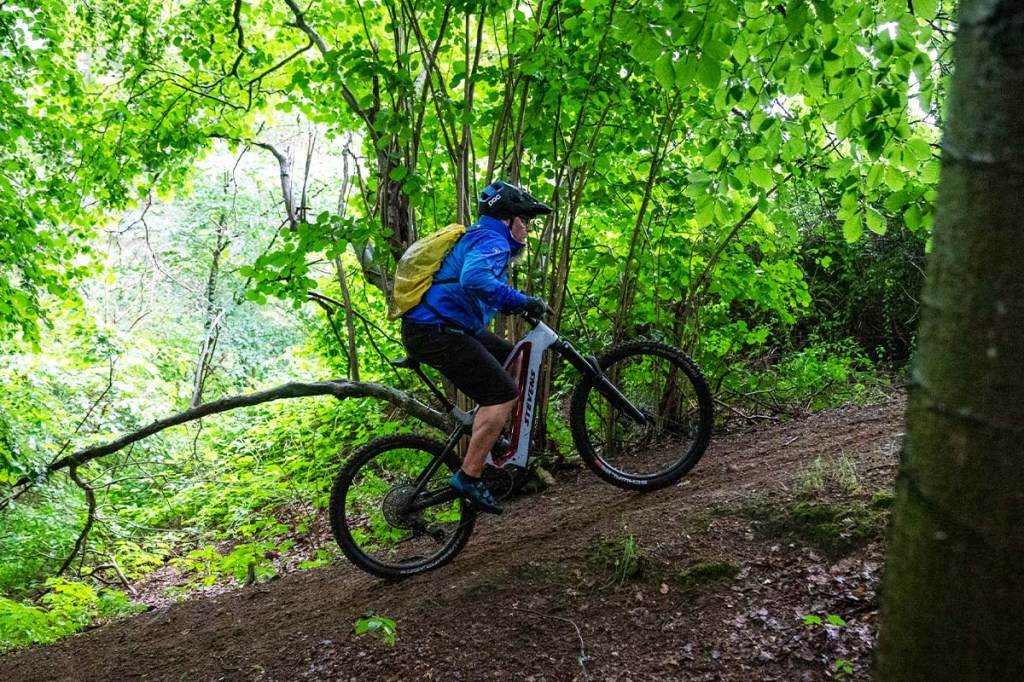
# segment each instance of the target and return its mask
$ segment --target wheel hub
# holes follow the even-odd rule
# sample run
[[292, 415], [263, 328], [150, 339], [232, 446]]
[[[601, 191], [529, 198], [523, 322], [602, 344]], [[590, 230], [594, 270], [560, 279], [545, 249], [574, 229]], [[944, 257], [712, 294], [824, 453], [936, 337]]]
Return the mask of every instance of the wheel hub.
[[385, 518], [392, 527], [403, 529], [412, 529], [423, 522], [423, 511], [408, 512], [407, 508], [415, 493], [415, 485], [411, 483], [402, 483], [393, 487], [384, 498], [382, 509]]

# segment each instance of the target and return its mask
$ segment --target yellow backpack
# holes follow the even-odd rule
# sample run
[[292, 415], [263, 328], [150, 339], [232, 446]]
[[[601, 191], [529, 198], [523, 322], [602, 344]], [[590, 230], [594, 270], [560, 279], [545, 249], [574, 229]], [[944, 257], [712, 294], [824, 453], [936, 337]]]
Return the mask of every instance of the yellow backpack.
[[423, 296], [432, 284], [434, 274], [438, 271], [445, 257], [467, 230], [461, 224], [452, 224], [415, 242], [408, 248], [398, 263], [396, 269], [394, 285], [389, 301], [388, 320], [396, 320], [419, 303]]

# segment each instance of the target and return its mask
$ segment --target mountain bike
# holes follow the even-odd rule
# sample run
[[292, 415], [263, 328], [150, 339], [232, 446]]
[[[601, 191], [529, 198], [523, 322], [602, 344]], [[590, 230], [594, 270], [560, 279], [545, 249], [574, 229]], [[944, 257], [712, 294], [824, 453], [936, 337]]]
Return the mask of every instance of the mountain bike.
[[[682, 350], [659, 342], [639, 341], [617, 344], [599, 357], [584, 356], [540, 319], [525, 317], [531, 329], [514, 348], [505, 365], [518, 380], [520, 393], [511, 421], [511, 431], [496, 444], [488, 458], [484, 476], [496, 498], [506, 497], [524, 477], [531, 449], [542, 355], [553, 349], [580, 373], [581, 379], [572, 396], [568, 418], [573, 442], [582, 460], [598, 477], [618, 487], [640, 491], [656, 490], [676, 483], [698, 462], [707, 447], [713, 424], [713, 405], [710, 390], [699, 368]], [[457, 423], [445, 442], [414, 434], [396, 434], [375, 439], [358, 448], [341, 468], [333, 485], [329, 507], [332, 531], [346, 557], [363, 570], [385, 579], [401, 579], [432, 570], [452, 560], [470, 539], [478, 511], [448, 485], [451, 474], [461, 466], [458, 443], [471, 432], [474, 412], [462, 410], [447, 398], [412, 359], [391, 360], [392, 366], [414, 371]]]

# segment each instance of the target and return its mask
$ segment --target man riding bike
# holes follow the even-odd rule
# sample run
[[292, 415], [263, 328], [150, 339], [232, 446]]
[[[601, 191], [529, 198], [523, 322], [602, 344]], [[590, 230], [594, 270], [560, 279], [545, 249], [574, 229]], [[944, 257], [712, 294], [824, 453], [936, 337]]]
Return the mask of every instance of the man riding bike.
[[542, 315], [548, 308], [543, 300], [528, 296], [507, 284], [509, 265], [525, 246], [531, 218], [552, 213], [552, 209], [519, 187], [499, 180], [485, 187], [478, 199], [478, 220], [449, 252], [420, 303], [403, 315], [402, 340], [410, 357], [437, 369], [461, 391], [478, 404], [469, 444], [460, 470], [453, 475], [450, 486], [486, 512], [499, 514], [504, 510], [481, 479], [487, 457], [519, 396], [519, 387], [502, 366], [514, 347], [508, 341], [487, 330], [496, 313]]

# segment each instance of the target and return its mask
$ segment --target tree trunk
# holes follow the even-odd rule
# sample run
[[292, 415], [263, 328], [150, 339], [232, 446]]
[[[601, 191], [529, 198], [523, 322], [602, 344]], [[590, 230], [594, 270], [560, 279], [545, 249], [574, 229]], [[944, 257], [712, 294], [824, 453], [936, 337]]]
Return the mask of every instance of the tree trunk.
[[402, 149], [393, 145], [378, 150], [377, 156], [378, 164], [378, 195], [376, 199], [382, 227], [391, 232], [388, 241], [393, 258], [397, 262], [405, 251], [417, 238], [416, 230], [408, 195], [401, 190], [403, 182], [390, 179], [391, 171], [401, 166], [405, 157]]
[[228, 217], [226, 211], [221, 214], [217, 224], [216, 237], [205, 293], [203, 327], [203, 340], [200, 345], [200, 351], [193, 384], [192, 407], [202, 404], [205, 384], [213, 370], [212, 361], [218, 338], [220, 324], [226, 311], [222, 308], [218, 310], [216, 298], [221, 256], [229, 243], [226, 228]]
[[343, 263], [340, 256], [336, 256], [334, 261], [345, 308], [349, 367], [349, 377], [355, 381], [360, 381], [353, 310]]
[[877, 670], [879, 680], [1019, 681], [1024, 670], [1024, 628], [1019, 624], [1024, 605], [1024, 286], [1019, 259], [1024, 252], [1024, 35], [1024, 3], [968, 0], [962, 8], [936, 213], [934, 244], [923, 300], [925, 307], [908, 408], [907, 432], [899, 475], [891, 550], [886, 569]]

